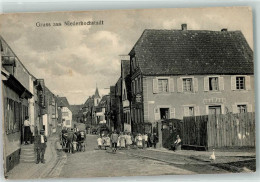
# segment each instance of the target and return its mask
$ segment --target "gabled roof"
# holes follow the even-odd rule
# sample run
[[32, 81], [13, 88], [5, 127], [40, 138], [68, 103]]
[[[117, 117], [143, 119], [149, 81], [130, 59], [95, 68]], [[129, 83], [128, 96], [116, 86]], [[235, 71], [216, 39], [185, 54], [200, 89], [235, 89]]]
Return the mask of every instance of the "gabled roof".
[[81, 109], [83, 105], [70, 105], [70, 109], [73, 115], [76, 114], [78, 114]]
[[66, 97], [57, 97], [57, 103], [58, 107], [65, 107], [69, 108], [70, 106], [68, 101]]
[[93, 105], [94, 99], [93, 101], [93, 96], [91, 97], [89, 97], [84, 104], [83, 107], [91, 107]]
[[122, 68], [123, 78], [125, 79], [126, 76], [130, 74], [130, 61], [128, 60], [121, 60]]
[[131, 57], [135, 54], [137, 62], [143, 75], [166, 75], [213, 74], [254, 74], [253, 57], [253, 53], [241, 31], [216, 31], [194, 30], [156, 30], [146, 29], [143, 33], [129, 54]]
[[95, 93], [94, 98], [101, 98], [99, 94], [98, 88], [96, 86], [96, 89]]
[[98, 105], [99, 108], [106, 107], [107, 102], [110, 97], [109, 95], [105, 95], [105, 97], [104, 95]]
[[120, 77], [115, 85], [115, 95], [117, 96], [121, 96], [122, 88], [122, 78]]

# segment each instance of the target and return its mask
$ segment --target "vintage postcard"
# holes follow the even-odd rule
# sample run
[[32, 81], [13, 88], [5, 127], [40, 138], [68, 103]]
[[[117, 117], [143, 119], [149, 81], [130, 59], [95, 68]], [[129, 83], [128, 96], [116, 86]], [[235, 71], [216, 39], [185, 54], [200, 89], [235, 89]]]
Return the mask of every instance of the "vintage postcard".
[[1, 82], [4, 170], [4, 174], [7, 179], [78, 178], [127, 176], [178, 175], [241, 173], [248, 173], [256, 171], [254, 64], [252, 11], [250, 7], [221, 7], [217, 8], [153, 9], [36, 13], [4, 14], [0, 16]]

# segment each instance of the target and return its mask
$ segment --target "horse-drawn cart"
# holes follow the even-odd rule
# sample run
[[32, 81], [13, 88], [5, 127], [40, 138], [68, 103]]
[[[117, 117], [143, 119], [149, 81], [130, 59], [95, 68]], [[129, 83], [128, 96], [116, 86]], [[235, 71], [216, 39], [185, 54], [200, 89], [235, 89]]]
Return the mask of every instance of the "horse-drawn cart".
[[62, 150], [66, 151], [64, 152], [74, 153], [76, 151], [85, 151], [85, 142], [86, 136], [85, 131], [78, 131], [76, 132], [64, 130], [61, 133], [60, 139], [60, 143], [62, 147]]

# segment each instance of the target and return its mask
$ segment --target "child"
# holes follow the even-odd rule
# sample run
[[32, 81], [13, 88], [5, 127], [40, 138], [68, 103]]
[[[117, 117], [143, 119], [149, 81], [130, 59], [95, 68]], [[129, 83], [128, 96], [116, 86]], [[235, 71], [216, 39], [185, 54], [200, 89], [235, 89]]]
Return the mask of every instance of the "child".
[[102, 145], [102, 138], [99, 136], [97, 140], [98, 145], [98, 149], [101, 149]]
[[110, 147], [110, 137], [107, 135], [105, 138], [105, 142], [104, 147], [105, 145], [105, 151], [107, 147]]

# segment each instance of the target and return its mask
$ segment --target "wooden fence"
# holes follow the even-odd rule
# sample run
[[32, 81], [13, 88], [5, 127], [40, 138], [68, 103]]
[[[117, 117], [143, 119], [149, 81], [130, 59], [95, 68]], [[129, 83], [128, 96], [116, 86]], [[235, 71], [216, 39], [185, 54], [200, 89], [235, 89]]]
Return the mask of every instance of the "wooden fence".
[[192, 146], [196, 146], [207, 147], [207, 128], [208, 116], [206, 115], [204, 116], [185, 117], [184, 117], [183, 121], [182, 140], [182, 144], [185, 145]]
[[233, 114], [201, 116], [188, 117], [184, 117], [183, 122], [183, 133], [182, 137], [183, 145], [194, 146], [202, 146], [207, 148], [211, 148], [213, 147], [217, 148], [226, 147], [255, 147], [255, 113], [241, 113], [239, 114]]

